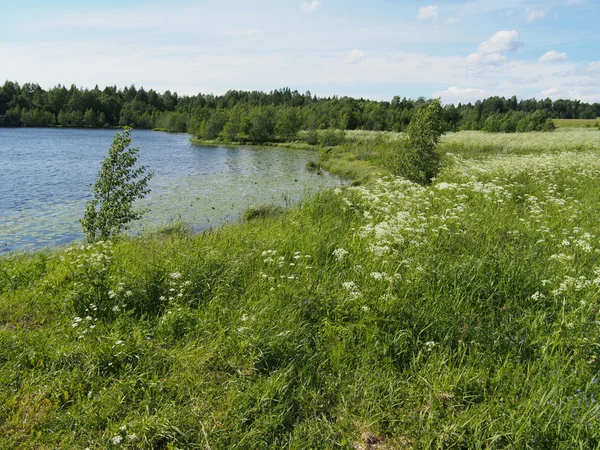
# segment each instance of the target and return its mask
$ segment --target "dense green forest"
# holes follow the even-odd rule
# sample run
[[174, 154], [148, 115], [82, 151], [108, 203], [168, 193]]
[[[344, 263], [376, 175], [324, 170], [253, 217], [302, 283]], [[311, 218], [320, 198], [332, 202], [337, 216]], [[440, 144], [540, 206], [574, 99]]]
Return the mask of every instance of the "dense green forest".
[[[389, 102], [345, 97], [317, 97], [308, 92], [304, 94], [285, 88], [268, 93], [257, 91], [228, 91], [225, 95], [200, 94], [193, 96], [180, 96], [169, 91], [161, 93], [132, 86], [119, 89], [115, 86], [103, 88], [83, 89], [73, 85], [69, 88], [59, 85], [46, 91], [37, 84], [6, 81], [0, 89], [0, 127], [83, 127], [96, 128], [128, 125], [133, 127], [192, 133], [202, 139], [213, 140], [262, 142], [295, 140], [299, 130], [306, 130], [303, 136], [307, 141], [316, 140], [316, 130], [324, 129], [404, 131], [415, 112], [429, 103], [425, 98], [409, 99], [396, 96]], [[600, 103], [588, 104], [575, 100], [519, 100], [514, 96], [510, 98], [492, 97], [472, 103], [447, 104], [444, 108], [444, 119], [448, 130], [482, 130], [492, 132], [551, 131], [554, 127], [551, 119], [588, 119], [600, 116]]]

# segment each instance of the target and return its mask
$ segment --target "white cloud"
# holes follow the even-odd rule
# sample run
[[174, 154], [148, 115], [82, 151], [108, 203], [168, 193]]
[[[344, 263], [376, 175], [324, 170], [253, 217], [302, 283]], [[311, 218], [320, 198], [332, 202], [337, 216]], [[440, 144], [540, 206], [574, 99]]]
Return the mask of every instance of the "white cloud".
[[439, 9], [436, 5], [427, 5], [429, 6], [421, 7], [419, 10], [417, 18], [421, 20], [428, 19], [435, 19], [438, 17]]
[[573, 100], [579, 100], [586, 103], [591, 103], [600, 102], [600, 94], [596, 93], [596, 91], [593, 93], [584, 94], [577, 90], [569, 90], [566, 97]]
[[362, 50], [358, 49], [355, 49], [350, 52], [350, 54], [343, 58], [342, 61], [348, 64], [356, 64], [361, 62], [365, 60], [366, 58], [366, 52]]
[[[600, 60], [591, 64], [567, 61], [558, 65], [541, 63], [536, 59], [510, 59], [502, 53], [442, 56], [415, 52], [371, 53], [366, 49], [338, 51], [287, 50], [266, 50], [262, 52], [249, 52], [237, 47], [216, 51], [199, 44], [161, 46], [135, 43], [119, 43], [118, 37], [106, 40], [73, 42], [65, 41], [49, 41], [44, 44], [18, 43], [0, 43], [0, 60], [12, 62], [2, 69], [5, 79], [32, 81], [46, 88], [59, 84], [89, 87], [110, 85], [125, 86], [132, 84], [150, 89], [176, 91], [180, 94], [223, 93], [230, 89], [251, 90], [269, 90], [276, 86], [287, 86], [302, 91], [309, 89], [316, 94], [366, 96], [372, 91], [378, 92], [368, 98], [389, 99], [388, 95], [378, 87], [390, 85], [404, 86], [416, 95], [432, 95], [422, 90], [422, 86], [444, 86], [439, 94], [447, 102], [469, 101], [492, 95], [509, 96], [516, 95], [520, 98], [530, 98], [551, 87], [559, 89], [561, 97], [580, 95], [582, 100], [598, 94], [596, 87], [600, 81]], [[115, 49], [108, 54], [106, 48]]]
[[321, 5], [321, 1], [317, 0], [312, 0], [314, 1], [306, 1], [301, 3], [300, 6], [301, 9], [306, 12], [313, 12], [317, 10]]
[[486, 90], [479, 88], [471, 87], [463, 88], [455, 86], [452, 86], [447, 89], [442, 91], [442, 90], [437, 91], [432, 94], [432, 97], [441, 97], [444, 103], [455, 103], [469, 101], [474, 101], [489, 96]]
[[546, 10], [543, 9], [527, 8], [525, 12], [527, 22], [530, 22], [544, 18], [546, 14]]
[[481, 43], [478, 47], [478, 52], [484, 54], [489, 54], [501, 52], [513, 52], [523, 45], [523, 43], [519, 41], [519, 35], [517, 31], [513, 30], [509, 31], [503, 30], [497, 32], [489, 39]]
[[600, 73], [600, 61], [592, 61], [588, 66], [586, 70], [588, 72], [596, 73]]
[[540, 96], [545, 98], [555, 96], [554, 94], [556, 94], [561, 91], [560, 90], [556, 88], [550, 88], [540, 92]]
[[466, 59], [467, 64], [473, 66], [485, 66], [490, 68], [502, 66], [506, 61], [506, 57], [498, 53], [483, 54], [478, 52], [476, 52], [469, 55]]
[[447, 19], [447, 23], [452, 25], [457, 23], [461, 21], [464, 15], [463, 13], [459, 13], [455, 15], [450, 17]]
[[539, 62], [544, 63], [549, 63], [562, 61], [566, 61], [568, 58], [568, 56], [566, 52], [558, 52], [554, 50], [552, 50], [547, 52], [538, 59]]

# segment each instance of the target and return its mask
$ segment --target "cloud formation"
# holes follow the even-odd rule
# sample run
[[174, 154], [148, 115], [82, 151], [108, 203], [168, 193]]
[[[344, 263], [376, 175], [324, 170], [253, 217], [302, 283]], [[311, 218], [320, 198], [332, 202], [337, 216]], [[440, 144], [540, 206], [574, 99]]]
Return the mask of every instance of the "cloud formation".
[[550, 97], [559, 92], [559, 89], [555, 88], [550, 88], [540, 92], [540, 95], [543, 97]]
[[350, 52], [351, 53], [344, 58], [343, 57], [343, 62], [344, 62], [348, 64], [356, 64], [361, 62], [365, 60], [366, 58], [366, 52], [362, 50], [358, 49], [354, 49]]
[[544, 18], [546, 14], [546, 10], [544, 9], [527, 8], [525, 13], [527, 22], [531, 22], [537, 20], [543, 19]]
[[[600, 99], [600, 60], [592, 50], [599, 44], [591, 15], [600, 7], [590, 0], [586, 2], [586, 13], [569, 22], [568, 35], [562, 22], [574, 19], [565, 14], [561, 21], [549, 20], [535, 22], [535, 27], [525, 26], [525, 7], [545, 9], [547, 19], [552, 11], [580, 8], [567, 5], [567, 0], [467, 0], [463, 3], [423, 0], [417, 5], [394, 1], [397, 7], [386, 10], [389, 0], [373, 0], [373, 5], [305, 0], [294, 2], [259, 2], [252, 6], [241, 0], [236, 10], [216, 3], [210, 8], [184, 0], [174, 0], [180, 7], [162, 6], [144, 10], [126, 5], [116, 17], [102, 6], [73, 8], [71, 13], [24, 9], [21, 16], [0, 16], [0, 60], [4, 79], [36, 82], [46, 88], [59, 83], [87, 87], [110, 85], [127, 86], [133, 84], [161, 91], [168, 89], [184, 94], [223, 93], [230, 89], [253, 90], [270, 90], [279, 85], [323, 95], [346, 95], [387, 100], [397, 94], [415, 97], [440, 93], [445, 101], [467, 101], [491, 95], [531, 98], [551, 89], [558, 89], [550, 95]], [[319, 20], [311, 20], [322, 11], [332, 15], [326, 26]], [[522, 33], [506, 25], [507, 18], [521, 22]], [[523, 44], [526, 40], [528, 51], [517, 51]]]
[[317, 10], [321, 5], [321, 1], [317, 0], [312, 0], [314, 1], [306, 1], [301, 3], [300, 6], [301, 9], [306, 12], [313, 12]]
[[478, 53], [485, 54], [489, 54], [503, 52], [514, 52], [524, 44], [519, 41], [519, 33], [514, 30], [507, 31], [503, 30], [497, 32], [489, 39], [481, 43], [478, 47]]
[[484, 54], [477, 52], [467, 55], [466, 61], [468, 65], [473, 66], [480, 66], [490, 68], [499, 67], [503, 65], [506, 61], [506, 56], [496, 53]]
[[544, 63], [549, 63], [562, 61], [566, 61], [568, 58], [568, 56], [566, 52], [558, 52], [554, 50], [551, 50], [542, 55], [538, 60], [539, 62]]
[[596, 73], [600, 74], [600, 61], [592, 61], [588, 66], [586, 71], [589, 72]]
[[438, 17], [439, 12], [439, 8], [435, 5], [427, 5], [429, 6], [421, 7], [419, 10], [417, 18], [421, 20], [434, 19]]
[[455, 24], [461, 21], [464, 16], [464, 14], [463, 13], [459, 13], [455, 15], [450, 17], [447, 19], [447, 23], [451, 25]]

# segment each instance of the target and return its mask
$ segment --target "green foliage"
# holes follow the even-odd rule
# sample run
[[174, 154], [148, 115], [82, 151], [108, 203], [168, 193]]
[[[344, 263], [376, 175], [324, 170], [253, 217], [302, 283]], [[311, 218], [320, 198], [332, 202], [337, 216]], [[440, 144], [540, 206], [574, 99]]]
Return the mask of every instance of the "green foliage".
[[243, 214], [243, 219], [247, 222], [261, 218], [275, 217], [283, 214], [284, 210], [283, 208], [275, 205], [261, 205], [257, 206], [252, 206], [246, 209]]
[[310, 160], [306, 165], [306, 168], [308, 171], [315, 172], [319, 171], [320, 167], [318, 163], [314, 161]]
[[213, 140], [217, 138], [223, 130], [227, 122], [227, 116], [225, 112], [221, 110], [216, 110], [210, 117], [207, 121], [203, 123], [200, 130], [199, 137], [204, 139]]
[[287, 107], [289, 108], [282, 108], [277, 115], [277, 122], [275, 128], [275, 132], [284, 140], [290, 142], [295, 140], [301, 127], [301, 123], [296, 110], [293, 108]]
[[319, 137], [320, 143], [325, 146], [334, 146], [341, 145], [345, 140], [345, 134], [344, 130], [338, 129], [326, 129]]
[[[330, 129], [404, 132], [415, 113], [429, 103], [425, 98], [409, 99], [396, 96], [391, 102], [343, 97], [317, 97], [308, 92], [304, 94], [285, 88], [269, 92], [249, 91], [229, 91], [223, 95], [199, 94], [192, 96], [179, 96], [168, 91], [163, 94], [131, 86], [120, 89], [114, 87], [83, 89], [73, 86], [69, 88], [59, 85], [47, 91], [32, 83], [19, 84], [7, 81], [0, 89], [0, 126], [46, 126], [79, 127], [130, 126], [196, 134], [203, 140], [212, 135], [233, 143], [249, 140], [257, 142], [296, 141], [299, 130], [307, 130], [308, 144], [315, 145], [316, 131]], [[523, 118], [519, 131], [547, 131], [546, 119], [582, 119], [600, 117], [600, 103], [588, 104], [575, 100], [544, 100], [491, 97], [477, 102], [455, 105], [449, 104], [444, 107], [444, 121], [448, 130], [484, 130], [498, 132], [515, 132], [517, 124]], [[270, 110], [268, 119], [250, 123], [250, 115], [257, 119], [264, 110]]]
[[[175, 232], [0, 259], [0, 448], [224, 448], [539, 449], [596, 448], [600, 445], [598, 263], [600, 164], [597, 130], [515, 135], [461, 132], [440, 141], [459, 139], [455, 148], [496, 146], [496, 153], [455, 155], [453, 164], [444, 167], [435, 186], [422, 186], [392, 176], [373, 183], [323, 192], [272, 220], [242, 222], [206, 233]], [[375, 162], [387, 144], [390, 148], [402, 137], [377, 133], [390, 141], [376, 144], [367, 160], [351, 159], [352, 141], [324, 152], [358, 163]], [[361, 146], [366, 133], [349, 133]]]
[[133, 205], [134, 201], [142, 198], [149, 192], [148, 183], [153, 173], [147, 173], [145, 166], [136, 167], [138, 148], [130, 148], [131, 140], [129, 128], [125, 128], [122, 133], [117, 132], [107, 156], [103, 161], [94, 188], [94, 199], [87, 202], [85, 213], [81, 222], [86, 239], [90, 242], [110, 239], [118, 236], [130, 227], [131, 222], [141, 218], [147, 210], [134, 210]]
[[268, 141], [274, 134], [276, 122], [275, 121], [275, 113], [273, 109], [269, 107], [258, 107], [252, 109], [249, 116], [249, 128], [248, 133], [250, 141], [257, 143], [263, 143]]
[[394, 169], [395, 173], [417, 183], [424, 184], [429, 184], [439, 171], [440, 167], [440, 158], [435, 149], [444, 131], [444, 112], [439, 99], [435, 99], [426, 107], [416, 112], [406, 130], [408, 140], [399, 146]]

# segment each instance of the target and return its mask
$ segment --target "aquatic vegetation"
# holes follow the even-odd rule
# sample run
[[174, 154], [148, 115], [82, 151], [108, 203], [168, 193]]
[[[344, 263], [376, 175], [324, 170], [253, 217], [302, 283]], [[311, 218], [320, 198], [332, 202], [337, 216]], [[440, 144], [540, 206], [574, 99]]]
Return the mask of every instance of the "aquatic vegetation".
[[[189, 144], [189, 136], [134, 130], [132, 134], [135, 144], [141, 148], [140, 162], [156, 173], [148, 185], [151, 191], [145, 198], [135, 204], [135, 208], [150, 209], [150, 213], [132, 226], [131, 233], [152, 232], [180, 222], [187, 224], [196, 232], [240, 219], [244, 210], [254, 204], [289, 205], [325, 187], [339, 185], [341, 180], [326, 173], [311, 173], [306, 168], [307, 162], [316, 157], [313, 151], [272, 148], [241, 149], [197, 147]], [[0, 254], [22, 250], [29, 251], [60, 245], [65, 246], [83, 237], [79, 220], [85, 210], [86, 200], [92, 198], [92, 186], [95, 182], [99, 165], [113, 139], [114, 131], [108, 130], [0, 129], [0, 139], [3, 143], [0, 159], [5, 163], [2, 174], [5, 183], [0, 183]], [[39, 160], [27, 155], [34, 147], [38, 153]], [[82, 144], [87, 150], [81, 151]]]
[[244, 211], [242, 216], [245, 221], [251, 221], [260, 218], [264, 218], [277, 216], [283, 214], [284, 208], [274, 205], [261, 205], [257, 206], [251, 206]]

